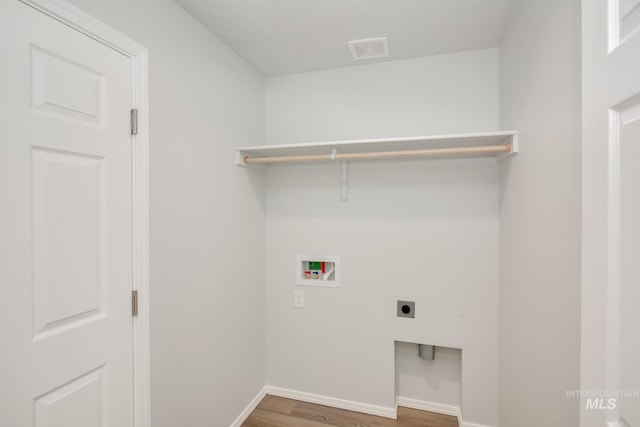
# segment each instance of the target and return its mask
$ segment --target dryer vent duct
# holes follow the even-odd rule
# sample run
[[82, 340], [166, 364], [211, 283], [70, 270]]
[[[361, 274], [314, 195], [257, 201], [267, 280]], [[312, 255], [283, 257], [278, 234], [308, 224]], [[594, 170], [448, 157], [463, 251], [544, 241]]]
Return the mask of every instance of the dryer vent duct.
[[435, 359], [435, 346], [431, 345], [419, 344], [418, 347], [419, 353], [419, 357], [425, 360], [431, 361]]

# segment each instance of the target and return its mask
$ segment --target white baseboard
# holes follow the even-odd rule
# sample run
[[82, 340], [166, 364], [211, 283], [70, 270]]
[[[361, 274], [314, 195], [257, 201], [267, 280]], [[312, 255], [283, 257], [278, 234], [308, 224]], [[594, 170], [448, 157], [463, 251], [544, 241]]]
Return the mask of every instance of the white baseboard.
[[453, 416], [457, 417], [460, 427], [491, 427], [489, 426], [465, 422], [462, 419], [459, 407], [431, 402], [399, 397], [396, 400], [396, 408], [390, 408], [314, 394], [267, 385], [257, 394], [243, 411], [231, 425], [230, 427], [240, 427], [267, 394], [336, 408], [394, 419], [397, 419], [397, 406], [401, 406], [409, 408], [421, 410]]
[[448, 405], [432, 402], [400, 397], [396, 398], [396, 406], [400, 406], [415, 409], [447, 415], [456, 417], [460, 426], [461, 427], [491, 427], [489, 426], [466, 422], [463, 420], [460, 408], [456, 406]]
[[325, 396], [276, 387], [270, 386], [266, 386], [266, 394], [286, 398], [317, 404], [373, 415], [394, 419], [397, 419], [397, 413], [395, 408], [384, 407]]
[[460, 409], [456, 406], [448, 405], [432, 402], [413, 399], [401, 397], [396, 398], [396, 406], [400, 406], [414, 409], [437, 413], [457, 417], [460, 422], [461, 416]]
[[267, 387], [265, 386], [252, 400], [249, 404], [230, 426], [231, 427], [240, 427], [253, 411], [258, 405], [267, 393], [266, 391]]
[[460, 426], [461, 427], [491, 427], [489, 426], [479, 424], [464, 422], [465, 421], [460, 422], [459, 420]]

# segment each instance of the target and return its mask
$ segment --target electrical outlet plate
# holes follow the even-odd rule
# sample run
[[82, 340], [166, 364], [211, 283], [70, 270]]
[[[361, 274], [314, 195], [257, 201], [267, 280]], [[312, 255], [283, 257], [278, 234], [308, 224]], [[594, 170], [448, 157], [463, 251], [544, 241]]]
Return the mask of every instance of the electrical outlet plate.
[[397, 316], [400, 317], [411, 318], [415, 318], [415, 301], [405, 301], [397, 300]]

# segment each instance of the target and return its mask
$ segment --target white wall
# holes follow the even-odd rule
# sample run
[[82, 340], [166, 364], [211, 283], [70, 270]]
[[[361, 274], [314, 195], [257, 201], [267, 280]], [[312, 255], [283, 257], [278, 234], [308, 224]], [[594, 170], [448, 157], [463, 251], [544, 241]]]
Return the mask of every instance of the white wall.
[[[469, 159], [350, 163], [350, 201], [340, 202], [338, 169], [333, 165], [280, 166], [267, 171], [267, 383], [271, 385], [390, 408], [394, 407], [394, 341], [418, 342], [462, 349], [463, 405], [465, 421], [497, 425], [498, 167], [493, 159]], [[486, 131], [498, 129], [498, 50], [487, 50], [270, 78], [266, 85], [267, 144], [340, 139]], [[293, 309], [296, 253], [342, 256], [342, 289], [304, 288], [306, 308]], [[416, 320], [396, 318], [396, 299], [416, 300]]]
[[498, 78], [496, 66], [497, 50], [482, 50], [468, 53], [429, 57], [276, 77], [267, 79], [266, 144], [371, 138], [486, 131], [498, 130]]
[[579, 389], [580, 290], [580, 1], [523, 0], [505, 37], [501, 50], [500, 76], [501, 127], [518, 129], [521, 133], [521, 152], [501, 165], [500, 253], [500, 425], [505, 427], [578, 426], [578, 400], [565, 398], [565, 390]]
[[233, 148], [238, 145], [254, 145], [264, 143], [264, 82], [262, 77], [174, 3], [168, 0], [71, 0], [74, 4], [148, 48], [150, 60], [150, 143], [151, 291], [152, 423], [154, 427], [195, 426], [229, 426], [265, 383], [264, 241], [263, 177], [235, 167]]
[[425, 360], [418, 357], [418, 345], [414, 343], [395, 342], [396, 393], [397, 397], [429, 402], [434, 402], [455, 407], [460, 407], [461, 381], [461, 350], [443, 347], [436, 348], [436, 354], [434, 360]]

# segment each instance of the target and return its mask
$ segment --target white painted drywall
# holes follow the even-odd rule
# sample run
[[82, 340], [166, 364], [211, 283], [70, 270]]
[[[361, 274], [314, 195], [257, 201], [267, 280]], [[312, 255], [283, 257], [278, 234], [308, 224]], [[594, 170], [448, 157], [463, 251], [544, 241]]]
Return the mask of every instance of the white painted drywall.
[[434, 360], [425, 360], [418, 357], [418, 345], [414, 343], [396, 342], [395, 349], [396, 389], [396, 397], [411, 399], [426, 402], [434, 402], [455, 407], [460, 407], [461, 382], [461, 350], [444, 347], [436, 347]]
[[152, 423], [153, 427], [198, 426], [229, 426], [265, 384], [264, 273], [264, 247], [263, 176], [237, 168], [234, 163], [234, 146], [262, 144], [264, 140], [264, 80], [260, 75], [173, 2], [168, 0], [71, 0], [74, 4], [148, 48], [150, 61], [150, 137], [151, 351]]
[[[333, 164], [274, 167], [267, 172], [267, 381], [269, 385], [391, 408], [395, 405], [394, 340], [462, 348], [463, 412], [466, 421], [489, 425], [497, 425], [498, 263], [498, 167], [493, 159], [351, 162], [349, 172], [349, 202], [340, 202], [338, 169]], [[472, 132], [498, 129], [498, 50], [486, 50], [271, 78], [266, 81], [267, 144], [277, 144], [323, 140]], [[304, 287], [305, 309], [293, 309], [297, 254], [339, 255], [342, 263], [342, 288], [332, 289]], [[416, 300], [416, 319], [396, 318], [396, 299]]]
[[498, 101], [497, 50], [481, 50], [464, 53], [420, 58], [363, 66], [335, 69], [320, 72], [295, 74], [267, 79], [267, 95], [266, 126], [267, 144], [273, 144], [350, 139], [489, 131], [498, 130]]
[[501, 127], [519, 129], [522, 141], [520, 154], [501, 164], [500, 249], [500, 426], [559, 427], [578, 426], [579, 421], [578, 399], [565, 398], [565, 391], [579, 388], [580, 312], [580, 178], [580, 1], [523, 0], [505, 37], [501, 50]]

